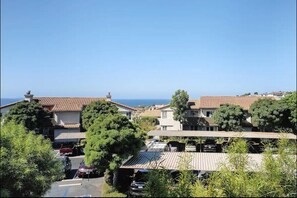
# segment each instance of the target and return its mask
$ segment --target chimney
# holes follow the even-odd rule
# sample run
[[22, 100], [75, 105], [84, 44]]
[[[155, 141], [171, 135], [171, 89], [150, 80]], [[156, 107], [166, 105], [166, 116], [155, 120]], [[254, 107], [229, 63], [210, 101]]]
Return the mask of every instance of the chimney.
[[106, 96], [106, 101], [111, 101], [112, 97], [109, 91], [108, 94]]
[[25, 95], [24, 94], [25, 98], [24, 100], [30, 102], [34, 101], [33, 100], [33, 93], [32, 95], [30, 90], [28, 91], [27, 91]]

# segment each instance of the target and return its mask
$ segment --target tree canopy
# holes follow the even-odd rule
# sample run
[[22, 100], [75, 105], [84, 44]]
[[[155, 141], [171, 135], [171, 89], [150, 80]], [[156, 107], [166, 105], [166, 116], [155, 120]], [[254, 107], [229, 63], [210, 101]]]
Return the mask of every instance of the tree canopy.
[[34, 101], [30, 102], [26, 101], [23, 101], [18, 103], [13, 107], [9, 110], [7, 114], [5, 114], [4, 119], [5, 123], [12, 121], [16, 122], [15, 123], [24, 125], [27, 129], [28, 130], [33, 130], [37, 129], [41, 132], [45, 129], [50, 127], [52, 126], [51, 119], [51, 115], [47, 110], [43, 109], [41, 105], [38, 103]]
[[112, 115], [111, 114], [104, 116], [100, 116], [88, 130], [86, 136], [87, 134], [87, 143], [85, 149], [85, 159], [87, 164], [92, 164], [99, 168], [102, 171], [106, 169], [115, 170], [121, 163], [125, 159], [129, 156], [137, 153], [140, 149], [143, 144], [143, 138], [142, 134], [138, 132], [128, 118], [119, 114]]
[[188, 108], [188, 104], [189, 96], [187, 92], [183, 90], [177, 90], [172, 97], [172, 99], [170, 103], [170, 107], [174, 110], [173, 111], [174, 120], [179, 121], [182, 123], [185, 121], [186, 111]]
[[1, 150], [0, 173], [1, 178], [0, 182], [1, 186], [1, 192], [13, 197], [39, 197], [44, 195], [54, 181], [59, 178], [62, 174], [61, 162], [56, 159], [53, 152], [50, 141], [45, 139], [40, 135], [36, 135], [32, 132], [28, 133], [23, 125], [17, 125], [11, 122], [1, 126]]
[[252, 121], [253, 125], [258, 127], [262, 131], [272, 131], [281, 128], [285, 127], [286, 129], [289, 125], [288, 120], [288, 108], [282, 103], [276, 100], [269, 98], [263, 98], [265, 99], [260, 99], [254, 102], [250, 107], [249, 111], [252, 117]]
[[85, 108], [82, 112], [82, 125], [84, 129], [88, 130], [88, 129], [100, 115], [114, 114], [118, 113], [118, 109], [115, 105], [110, 102], [106, 101], [96, 101], [92, 102], [88, 105]]
[[155, 117], [151, 117], [145, 116], [143, 117], [135, 117], [133, 120], [134, 125], [139, 128], [140, 131], [145, 132], [146, 132], [156, 129], [156, 125], [160, 124], [159, 123], [159, 120]]
[[296, 98], [297, 92], [292, 92], [292, 93], [287, 95], [283, 98], [282, 98], [280, 102], [286, 106], [290, 111], [289, 119], [293, 127], [295, 132], [297, 131], [297, 100]]
[[243, 110], [239, 105], [225, 104], [224, 104], [214, 112], [213, 117], [213, 118], [215, 122], [220, 128], [220, 129], [228, 131], [239, 131], [241, 130], [242, 122], [245, 118], [245, 114]]

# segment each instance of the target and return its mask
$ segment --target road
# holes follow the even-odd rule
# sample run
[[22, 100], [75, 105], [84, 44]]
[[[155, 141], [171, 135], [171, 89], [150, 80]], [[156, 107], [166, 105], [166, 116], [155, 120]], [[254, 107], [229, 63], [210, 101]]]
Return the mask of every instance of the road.
[[101, 191], [104, 178], [102, 176], [97, 178], [78, 178], [76, 175], [77, 170], [81, 161], [83, 160], [84, 156], [77, 156], [73, 157], [69, 157], [71, 161], [72, 165], [72, 169], [70, 174], [69, 175], [65, 180], [59, 181], [53, 183], [50, 190], [46, 193], [44, 197], [78, 197], [82, 196], [89, 197], [100, 197], [101, 195]]

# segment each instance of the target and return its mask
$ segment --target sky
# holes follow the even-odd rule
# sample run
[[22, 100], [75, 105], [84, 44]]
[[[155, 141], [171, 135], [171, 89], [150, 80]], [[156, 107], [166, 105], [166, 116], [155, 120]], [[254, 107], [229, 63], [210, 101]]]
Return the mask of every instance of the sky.
[[208, 95], [239, 95], [250, 92], [292, 91], [296, 89], [296, 0], [135, 0], [41, 0], [1, 0], [1, 98], [21, 98], [29, 89], [36, 96], [79, 96], [104, 97], [110, 91], [113, 98], [128, 99], [169, 99], [177, 89], [186, 90], [192, 99]]

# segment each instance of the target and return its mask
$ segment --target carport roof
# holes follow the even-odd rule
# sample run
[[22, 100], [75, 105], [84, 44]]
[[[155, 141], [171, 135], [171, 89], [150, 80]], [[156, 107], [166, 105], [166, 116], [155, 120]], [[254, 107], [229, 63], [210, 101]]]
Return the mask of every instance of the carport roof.
[[265, 132], [237, 132], [231, 131], [233, 132], [219, 131], [189, 131], [185, 130], [181, 131], [175, 130], [168, 130], [164, 131], [160, 130], [152, 130], [154, 131], [149, 131], [148, 134], [150, 136], [163, 136], [170, 137], [174, 136], [181, 137], [224, 137], [228, 138], [228, 137], [232, 138], [237, 137], [248, 138], [252, 138], [273, 139], [279, 139], [283, 137], [285, 137], [289, 139], [295, 139], [296, 141], [296, 135], [295, 135], [291, 133], [285, 133]]
[[[127, 169], [159, 169], [164, 168], [170, 170], [174, 170], [178, 169], [179, 163], [181, 158], [184, 157], [189, 159], [190, 163], [191, 170], [216, 171], [220, 170], [220, 165], [227, 162], [228, 154], [224, 153], [208, 153], [186, 152], [140, 152], [139, 154], [131, 158], [123, 164], [120, 168]], [[248, 170], [251, 171], [255, 171], [259, 170], [259, 166], [261, 165], [263, 155], [259, 154], [247, 154], [249, 159]]]
[[62, 140], [77, 139], [82, 139], [86, 138], [85, 132], [64, 132], [60, 133], [56, 138], [55, 136], [55, 140]]

